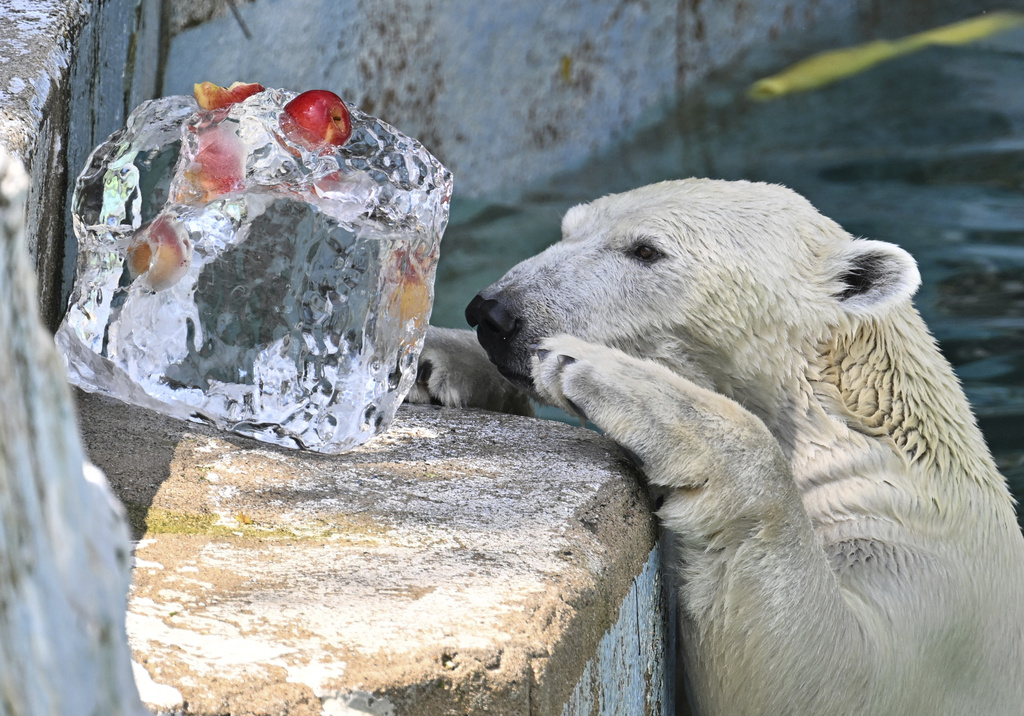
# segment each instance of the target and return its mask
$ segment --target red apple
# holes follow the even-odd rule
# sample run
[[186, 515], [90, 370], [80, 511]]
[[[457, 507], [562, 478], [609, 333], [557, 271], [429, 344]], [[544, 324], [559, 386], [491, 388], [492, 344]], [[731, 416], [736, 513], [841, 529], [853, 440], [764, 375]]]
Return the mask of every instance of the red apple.
[[235, 82], [228, 88], [221, 87], [211, 82], [203, 82], [194, 85], [194, 95], [199, 106], [206, 110], [220, 109], [241, 101], [254, 94], [264, 91], [264, 87], [257, 83], [249, 83]]
[[281, 121], [281, 128], [289, 138], [312, 149], [326, 145], [340, 146], [348, 140], [352, 132], [351, 120], [349, 112], [342, 100], [334, 93], [324, 90], [311, 90], [300, 94], [285, 105]]
[[127, 252], [127, 261], [129, 273], [133, 280], [140, 277], [154, 291], [164, 290], [178, 282], [187, 272], [191, 264], [193, 247], [187, 232], [179, 220], [168, 215], [161, 215], [150, 223], [140, 228], [133, 236]]

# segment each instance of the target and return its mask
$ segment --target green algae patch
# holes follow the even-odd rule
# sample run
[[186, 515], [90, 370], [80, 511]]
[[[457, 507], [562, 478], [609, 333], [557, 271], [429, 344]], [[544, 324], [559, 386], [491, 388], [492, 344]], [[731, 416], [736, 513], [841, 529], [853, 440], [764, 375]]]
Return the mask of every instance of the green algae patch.
[[316, 541], [331, 540], [377, 543], [387, 530], [364, 517], [356, 517], [339, 520], [318, 520], [313, 524], [294, 529], [269, 524], [245, 513], [239, 513], [232, 516], [232, 522], [228, 522], [215, 513], [194, 513], [164, 509], [135, 504], [126, 504], [126, 510], [133, 539], [137, 540], [146, 535], [177, 534], [236, 538], [241, 537], [267, 539], [310, 540]]
[[126, 505], [133, 537], [137, 539], [145, 535], [172, 534], [215, 536], [224, 537], [250, 537], [295, 539], [299, 537], [295, 532], [277, 527], [262, 526], [252, 519], [244, 516], [233, 524], [225, 524], [217, 514], [181, 512], [138, 505]]
[[145, 532], [152, 534], [179, 534], [230, 535], [232, 531], [227, 526], [216, 524], [219, 516], [212, 514], [197, 514], [178, 512], [150, 507], [145, 516]]

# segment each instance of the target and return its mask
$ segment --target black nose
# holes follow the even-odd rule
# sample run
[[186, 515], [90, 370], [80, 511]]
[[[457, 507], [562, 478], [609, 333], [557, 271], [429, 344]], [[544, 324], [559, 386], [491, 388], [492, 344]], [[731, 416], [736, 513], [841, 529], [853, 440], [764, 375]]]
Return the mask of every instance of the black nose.
[[478, 293], [467, 307], [465, 313], [467, 321], [471, 327], [478, 327], [482, 330], [495, 334], [500, 338], [509, 339], [516, 334], [520, 326], [519, 321], [496, 299], [486, 299]]

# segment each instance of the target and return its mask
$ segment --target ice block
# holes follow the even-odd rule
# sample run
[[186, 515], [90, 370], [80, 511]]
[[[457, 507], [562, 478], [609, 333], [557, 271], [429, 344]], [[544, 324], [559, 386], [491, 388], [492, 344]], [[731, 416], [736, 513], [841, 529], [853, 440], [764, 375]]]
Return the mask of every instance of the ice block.
[[55, 337], [74, 385], [181, 418], [205, 422], [271, 443], [333, 453], [352, 448], [386, 428], [415, 379], [416, 365], [432, 304], [434, 274], [452, 188], [452, 175], [419, 143], [384, 122], [350, 107], [351, 135], [342, 145], [316, 141], [283, 110], [296, 93], [269, 88], [222, 108], [202, 110], [193, 97], [173, 96], [141, 104], [121, 129], [93, 151], [75, 185], [71, 206], [79, 256], [69, 309]]

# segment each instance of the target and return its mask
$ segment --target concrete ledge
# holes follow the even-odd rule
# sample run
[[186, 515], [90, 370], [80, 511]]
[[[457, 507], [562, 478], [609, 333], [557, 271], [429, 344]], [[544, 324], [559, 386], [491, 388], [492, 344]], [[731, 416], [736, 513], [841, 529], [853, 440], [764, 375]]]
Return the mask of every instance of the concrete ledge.
[[318, 714], [322, 713], [467, 714], [583, 714], [600, 702], [634, 706], [621, 713], [670, 713], [672, 630], [663, 593], [655, 524], [635, 473], [613, 445], [592, 432], [557, 423], [480, 412], [404, 406], [390, 431], [350, 454], [328, 456], [283, 450], [80, 393], [81, 422], [88, 451], [128, 507], [138, 541], [127, 628], [135, 659], [146, 669], [139, 680], [144, 701], [174, 713], [186, 701], [189, 714]]

